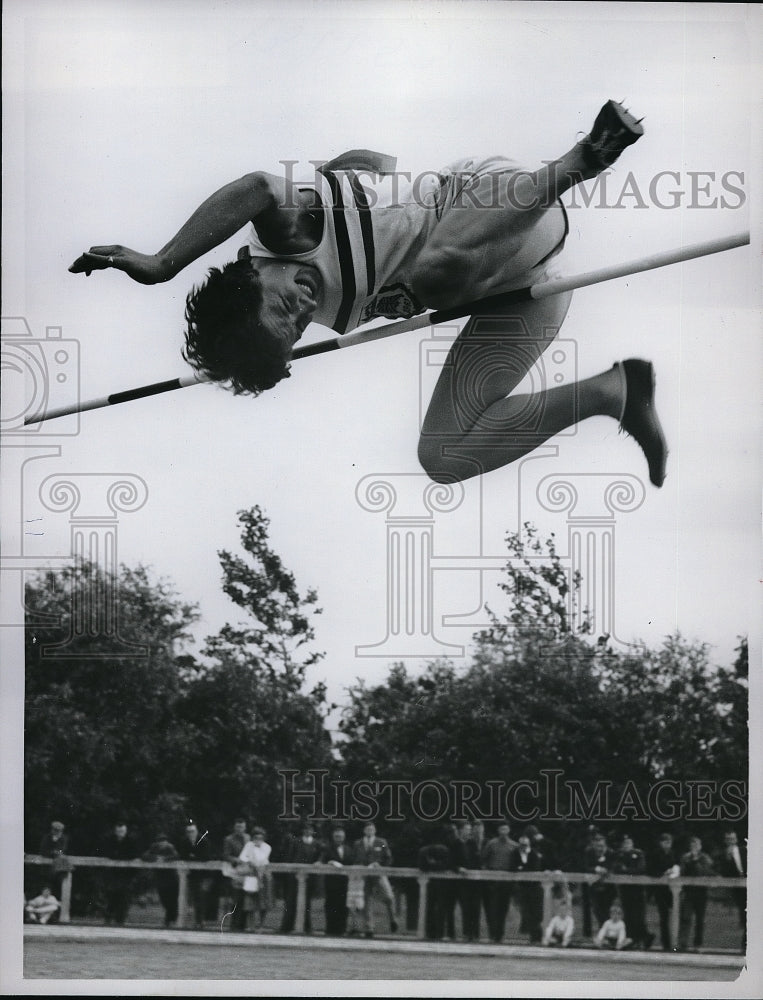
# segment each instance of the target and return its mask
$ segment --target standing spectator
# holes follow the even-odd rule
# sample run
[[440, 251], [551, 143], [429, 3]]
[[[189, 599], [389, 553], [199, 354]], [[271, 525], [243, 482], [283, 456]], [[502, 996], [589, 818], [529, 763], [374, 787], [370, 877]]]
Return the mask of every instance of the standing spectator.
[[[476, 940], [480, 938], [482, 915], [484, 910], [486, 924], [489, 928], [489, 910], [491, 898], [491, 883], [481, 880], [477, 884], [477, 893], [478, 897], [476, 923], [477, 929]], [[472, 821], [472, 838], [481, 865], [481, 857], [487, 841], [484, 822], [478, 818]]]
[[[301, 838], [288, 841], [284, 862], [312, 865], [319, 861], [322, 851], [321, 845], [315, 838], [315, 828], [309, 823], [302, 828]], [[296, 874], [288, 874], [286, 879], [283, 917], [279, 933], [289, 933], [294, 930], [296, 916], [298, 885]], [[314, 876], [308, 875], [306, 882], [306, 896], [303, 931], [309, 935], [312, 931], [311, 918], [311, 908], [315, 885]]]
[[[719, 875], [730, 878], [743, 877], [747, 875], [747, 852], [746, 847], [739, 847], [736, 831], [730, 830], [724, 833], [724, 846], [716, 858], [716, 870]], [[730, 890], [732, 900], [737, 911], [742, 932], [741, 950], [744, 955], [746, 951], [746, 926], [747, 892], [746, 886], [741, 886]]]
[[594, 940], [597, 947], [618, 950], [622, 950], [629, 947], [631, 942], [627, 935], [622, 908], [616, 903], [610, 907], [608, 919], [603, 922]]
[[[271, 846], [265, 842], [266, 832], [261, 826], [254, 826], [252, 833], [252, 838], [244, 844], [239, 859], [240, 869], [243, 873], [243, 896], [244, 928], [251, 912], [255, 931], [263, 928], [266, 916], [272, 905], [272, 878], [269, 869]], [[256, 880], [256, 884], [247, 880], [252, 879]]]
[[[621, 883], [618, 887], [623, 910], [627, 934], [634, 946], [649, 950], [654, 940], [654, 935], [647, 930], [646, 923], [645, 890], [642, 884], [626, 885]], [[631, 836], [625, 833], [620, 847], [613, 860], [612, 873], [623, 875], [643, 875], [646, 871], [646, 859], [644, 853], [636, 847]]]
[[72, 866], [68, 858], [69, 838], [65, 831], [64, 823], [59, 820], [54, 820], [51, 824], [50, 829], [41, 839], [39, 850], [40, 856], [51, 859], [51, 864], [47, 876], [52, 894], [60, 899], [62, 895], [62, 886], [64, 873], [71, 870]]
[[25, 906], [25, 916], [29, 923], [33, 923], [46, 924], [50, 922], [54, 922], [58, 915], [60, 908], [60, 903], [52, 893], [50, 887], [44, 885], [40, 894], [27, 902]]
[[[518, 883], [516, 889], [520, 912], [520, 933], [528, 933], [531, 943], [540, 943], [543, 935], [542, 923], [543, 915], [543, 891], [540, 883], [523, 881]], [[530, 838], [525, 831], [519, 838], [518, 845], [512, 852], [510, 860], [510, 870], [517, 872], [532, 872], [540, 870], [541, 859], [532, 848]]]
[[243, 930], [246, 922], [243, 893], [243, 874], [239, 874], [239, 859], [244, 846], [250, 841], [250, 837], [246, 830], [246, 819], [239, 817], [234, 820], [232, 831], [224, 838], [222, 851], [223, 873], [230, 911], [232, 911], [232, 925], [234, 930]]
[[616, 891], [613, 885], [606, 882], [606, 878], [611, 870], [614, 855], [607, 845], [606, 838], [600, 833], [596, 833], [584, 853], [584, 871], [598, 876], [597, 880], [589, 885], [589, 897], [592, 911], [600, 928], [607, 920], [610, 910], [616, 895]]
[[[500, 943], [503, 939], [512, 892], [512, 884], [508, 881], [488, 883], [486, 905], [489, 934], [493, 943]], [[485, 843], [481, 857], [481, 865], [483, 869], [496, 872], [509, 872], [512, 852], [519, 845], [510, 838], [510, 824], [504, 821], [498, 824], [496, 836]]]
[[[155, 882], [159, 898], [165, 914], [164, 925], [166, 929], [177, 920], [178, 912], [178, 895], [179, 887], [177, 871], [170, 869], [157, 869], [154, 874]], [[179, 857], [178, 852], [165, 833], [159, 833], [154, 841], [142, 856], [143, 860], [151, 862], [166, 861], [176, 861]]]
[[[346, 876], [332, 875], [324, 878], [325, 934], [332, 936], [344, 936], [347, 930], [348, 910], [347, 904], [348, 880]], [[330, 844], [323, 849], [320, 861], [340, 870], [351, 862], [351, 849], [347, 843], [345, 829], [336, 826], [332, 831]]]
[[[105, 919], [107, 924], [124, 925], [129, 909], [133, 876], [131, 870], [126, 868], [115, 868], [107, 871], [106, 884], [106, 908]], [[105, 857], [121, 861], [134, 860], [137, 856], [137, 851], [125, 821], [119, 820], [114, 826], [112, 833], [106, 839], [102, 853]]]
[[[588, 883], [583, 883], [581, 887], [582, 895], [583, 935], [586, 938], [592, 938], [593, 934], [592, 915], [592, 897], [591, 888]], [[583, 861], [581, 866], [582, 870], [587, 871], [585, 867], [588, 853], [593, 847], [594, 842], [596, 838], [600, 833], [599, 828], [593, 824], [588, 826], [586, 833], [586, 841], [583, 851]]]
[[[704, 886], [683, 886], [681, 896], [679, 927], [679, 952], [688, 950], [689, 933], [693, 921], [694, 925], [693, 943], [695, 951], [703, 946], [705, 912], [707, 903], [708, 888]], [[681, 875], [687, 877], [702, 877], [715, 874], [711, 858], [702, 849], [702, 843], [699, 837], [693, 836], [689, 842], [689, 851], [682, 856], [680, 863]]]
[[[188, 887], [190, 899], [193, 907], [195, 929], [203, 929], [209, 892], [213, 881], [212, 873], [202, 869], [188, 871]], [[186, 825], [183, 837], [178, 844], [178, 853], [181, 860], [188, 862], [208, 862], [211, 858], [207, 831], [201, 835], [196, 824], [192, 821]]]
[[[647, 874], [654, 878], [674, 878], [680, 875], [679, 855], [674, 846], [673, 835], [666, 831], [660, 834], [657, 847], [647, 856]], [[671, 935], [670, 920], [673, 903], [673, 894], [669, 886], [653, 886], [651, 892], [658, 910], [661, 942], [663, 950], [668, 952], [673, 950]]]
[[[375, 897], [379, 896], [388, 912], [391, 932], [396, 934], [398, 927], [395, 917], [395, 899], [389, 879], [386, 875], [380, 874], [372, 877], [366, 876], [364, 884], [364, 909], [365, 937], [370, 938], [374, 936], [373, 902]], [[363, 826], [363, 838], [355, 843], [353, 851], [353, 863], [374, 868], [389, 867], [392, 863], [392, 856], [387, 840], [376, 835], [376, 827], [372, 821]]]
[[563, 947], [569, 947], [574, 931], [574, 921], [570, 911], [570, 904], [567, 898], [559, 900], [557, 912], [550, 920], [545, 930], [542, 942], [544, 946]]
[[[427, 885], [426, 898], [425, 931], [428, 940], [442, 940], [446, 930], [448, 897], [445, 887], [449, 883], [445, 880], [429, 879]], [[447, 872], [453, 870], [454, 864], [452, 852], [445, 842], [448, 836], [448, 831], [443, 829], [431, 835], [430, 843], [421, 848], [419, 855], [419, 868], [425, 872]]]
[[[482, 888], [481, 882], [466, 877], [458, 884], [460, 905], [462, 918], [462, 930], [465, 941], [472, 942], [479, 940], [480, 934], [480, 919]], [[473, 825], [466, 821], [459, 830], [459, 845], [455, 860], [457, 868], [462, 874], [467, 875], [469, 871], [480, 869], [480, 860], [479, 849], [473, 835]]]

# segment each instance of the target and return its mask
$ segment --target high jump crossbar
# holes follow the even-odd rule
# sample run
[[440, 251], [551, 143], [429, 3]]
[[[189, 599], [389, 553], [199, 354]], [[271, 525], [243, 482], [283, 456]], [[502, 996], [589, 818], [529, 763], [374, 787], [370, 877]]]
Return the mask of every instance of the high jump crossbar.
[[[386, 338], [459, 319], [486, 311], [494, 312], [502, 307], [525, 301], [538, 300], [567, 291], [748, 245], [751, 234], [747, 231], [736, 235], [694, 244], [673, 250], [660, 252], [634, 261], [607, 266], [596, 270], [542, 282], [523, 288], [465, 303], [460, 306], [439, 310], [366, 330], [358, 329], [348, 334], [296, 348], [291, 357], [295, 360]], [[26, 417], [23, 425], [33, 424], [63, 416], [118, 404], [210, 381], [193, 373], [178, 378], [119, 392], [103, 397], [52, 409], [48, 412]]]

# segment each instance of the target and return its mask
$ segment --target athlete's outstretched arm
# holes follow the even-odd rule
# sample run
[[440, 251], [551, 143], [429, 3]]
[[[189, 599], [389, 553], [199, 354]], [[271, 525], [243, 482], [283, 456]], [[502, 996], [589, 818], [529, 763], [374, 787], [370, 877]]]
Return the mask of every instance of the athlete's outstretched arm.
[[284, 179], [264, 172], [255, 172], [246, 175], [222, 188], [205, 200], [169, 242], [155, 254], [143, 254], [120, 245], [94, 246], [80, 256], [68, 269], [73, 273], [86, 273], [111, 267], [121, 270], [134, 280], [146, 285], [167, 281], [200, 256], [222, 243], [256, 217], [262, 218], [272, 212], [277, 212], [286, 195]]

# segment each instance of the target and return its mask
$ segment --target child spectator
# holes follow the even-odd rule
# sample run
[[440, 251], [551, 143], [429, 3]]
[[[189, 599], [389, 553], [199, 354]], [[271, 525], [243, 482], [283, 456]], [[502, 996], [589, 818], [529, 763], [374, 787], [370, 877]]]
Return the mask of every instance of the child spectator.
[[631, 945], [631, 939], [627, 937], [622, 908], [618, 903], [610, 906], [609, 917], [602, 925], [594, 940], [595, 945], [600, 948], [606, 948], [616, 950], [623, 950]]
[[60, 903], [52, 893], [49, 887], [45, 885], [39, 895], [28, 901], [25, 906], [25, 913], [29, 922], [33, 923], [46, 924], [50, 922], [55, 915], [57, 915], [60, 908]]
[[271, 905], [270, 874], [266, 869], [269, 864], [271, 846], [265, 842], [265, 830], [261, 827], [255, 827], [252, 832], [252, 839], [245, 843], [239, 857], [238, 873], [243, 874], [243, 903], [244, 921], [243, 928], [245, 928], [250, 914], [253, 914], [254, 930], [262, 929], [265, 917]]
[[543, 936], [543, 946], [568, 947], [574, 932], [574, 921], [570, 911], [568, 899], [562, 899], [558, 906], [558, 911], [549, 922]]

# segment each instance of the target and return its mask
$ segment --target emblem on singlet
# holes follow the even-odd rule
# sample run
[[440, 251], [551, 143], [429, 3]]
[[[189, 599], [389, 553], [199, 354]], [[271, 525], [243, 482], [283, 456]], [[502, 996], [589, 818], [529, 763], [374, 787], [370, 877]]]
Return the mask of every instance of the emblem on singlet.
[[376, 296], [364, 305], [359, 323], [366, 323], [373, 319], [380, 317], [391, 319], [404, 318], [409, 318], [423, 311], [423, 308], [410, 290], [403, 283], [394, 283], [394, 284], [382, 287]]

